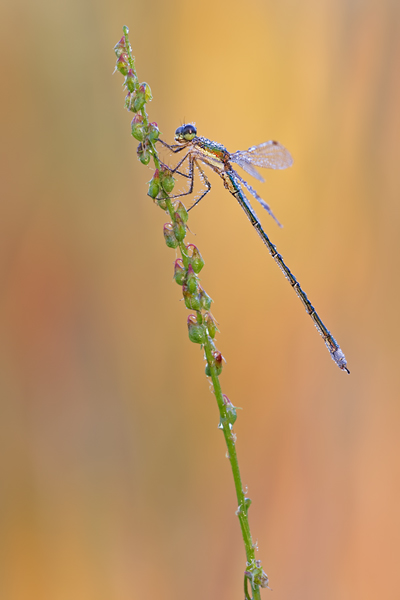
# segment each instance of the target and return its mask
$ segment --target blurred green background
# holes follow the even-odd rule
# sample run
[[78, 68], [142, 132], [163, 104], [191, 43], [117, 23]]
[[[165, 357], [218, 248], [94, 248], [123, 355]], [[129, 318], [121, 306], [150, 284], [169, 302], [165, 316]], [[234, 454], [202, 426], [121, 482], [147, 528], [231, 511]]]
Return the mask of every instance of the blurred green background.
[[221, 327], [216, 343], [227, 360], [221, 380], [224, 391], [241, 410], [235, 428], [243, 479], [253, 500], [249, 518], [276, 600], [398, 599], [400, 554], [399, 313], [400, 5], [398, 0], [288, 0], [199, 2], [54, 0], [3, 0], [0, 9], [1, 104], [0, 369], [0, 596], [2, 600], [90, 600], [242, 598], [242, 576], [245, 563], [231, 475], [200, 348], [188, 341], [185, 309], [172, 276], [175, 251], [166, 248], [161, 230], [166, 217], [145, 194], [152, 171], [138, 163], [119, 73], [112, 76], [115, 60], [113, 47], [128, 24], [140, 79], [149, 82], [154, 98], [148, 111], [170, 143], [178, 125], [195, 120], [199, 133], [224, 144], [231, 151], [276, 138], [292, 152], [295, 162], [288, 172], [267, 172], [267, 183], [255, 186], [285, 226], [280, 231], [264, 211], [256, 207], [267, 231], [347, 355], [350, 377], [336, 368], [305, 311], [230, 194], [211, 172], [212, 191], [191, 214], [189, 241], [198, 246], [206, 262], [201, 281], [214, 300], [213, 312]]

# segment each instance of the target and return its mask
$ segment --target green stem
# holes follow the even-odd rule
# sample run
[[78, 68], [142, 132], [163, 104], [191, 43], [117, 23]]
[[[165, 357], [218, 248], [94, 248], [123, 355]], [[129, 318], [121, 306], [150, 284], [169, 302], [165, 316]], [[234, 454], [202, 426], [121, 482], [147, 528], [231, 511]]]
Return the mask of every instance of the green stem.
[[[207, 364], [220, 414], [220, 427], [223, 431], [226, 443], [234, 481], [238, 505], [237, 512], [244, 542], [247, 561], [247, 568], [245, 574], [245, 598], [249, 600], [249, 595], [247, 591], [247, 581], [250, 581], [253, 594], [253, 600], [260, 600], [260, 587], [267, 587], [268, 579], [262, 569], [260, 562], [255, 560], [255, 550], [252, 539], [248, 518], [248, 510], [250, 503], [250, 499], [246, 498], [243, 489], [236, 450], [235, 443], [236, 439], [232, 429], [232, 417], [228, 412], [228, 406], [224, 400], [215, 361], [213, 355], [215, 348], [214, 342], [208, 333], [201, 310], [196, 310], [198, 325], [204, 328], [204, 348]], [[139, 91], [140, 86], [137, 77], [134, 60], [129, 40], [129, 30], [125, 25], [123, 29], [129, 65], [135, 75], [135, 93]], [[162, 195], [172, 222], [176, 222], [174, 207], [170, 197], [165, 191], [161, 190]], [[152, 140], [148, 139], [147, 142], [150, 147], [156, 169], [160, 170], [161, 166], [155, 144]], [[189, 268], [190, 260], [185, 244], [181, 240], [179, 247], [185, 269]], [[149, 119], [144, 105], [140, 112], [142, 116], [145, 129], [149, 130]]]
[[[235, 444], [235, 439], [229, 419], [224, 401], [221, 387], [212, 356], [212, 343], [207, 335], [204, 346], [206, 358], [210, 371], [214, 392], [217, 402], [220, 414], [220, 426], [223, 431], [228, 451], [228, 456], [230, 461], [238, 503], [237, 516], [238, 516], [244, 543], [248, 566], [255, 564], [255, 550], [252, 539], [248, 518], [248, 504], [243, 489], [238, 461]], [[254, 600], [260, 600], [260, 590], [258, 585], [252, 585]]]

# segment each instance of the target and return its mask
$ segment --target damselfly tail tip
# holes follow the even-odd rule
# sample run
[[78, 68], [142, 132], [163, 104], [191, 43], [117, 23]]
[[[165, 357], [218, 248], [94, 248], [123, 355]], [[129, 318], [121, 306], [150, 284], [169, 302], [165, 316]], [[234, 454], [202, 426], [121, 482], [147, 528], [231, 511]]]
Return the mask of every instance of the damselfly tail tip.
[[351, 373], [347, 367], [347, 362], [345, 356], [343, 352], [338, 345], [336, 349], [332, 352], [331, 350], [331, 354], [332, 358], [341, 370], [343, 370], [349, 374]]

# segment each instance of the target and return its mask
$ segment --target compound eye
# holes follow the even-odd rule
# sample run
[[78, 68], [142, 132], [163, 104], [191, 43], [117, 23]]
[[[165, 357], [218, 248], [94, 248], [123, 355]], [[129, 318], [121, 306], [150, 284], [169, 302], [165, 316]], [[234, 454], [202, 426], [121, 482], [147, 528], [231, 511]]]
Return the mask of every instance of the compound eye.
[[175, 133], [175, 137], [178, 138], [178, 137], [182, 137], [182, 133], [183, 133], [184, 126], [181, 126], [177, 128]]
[[185, 140], [190, 141], [197, 135], [197, 131], [195, 127], [191, 124], [189, 124], [183, 126], [181, 135], [183, 136]]

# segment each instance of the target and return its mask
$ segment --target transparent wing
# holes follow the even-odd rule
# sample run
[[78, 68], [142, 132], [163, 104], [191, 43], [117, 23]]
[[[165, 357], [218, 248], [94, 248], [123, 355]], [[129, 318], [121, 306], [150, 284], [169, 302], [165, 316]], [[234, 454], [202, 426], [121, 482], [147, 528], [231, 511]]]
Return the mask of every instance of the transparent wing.
[[[249, 174], [260, 181], [260, 182], [264, 182], [265, 180], [264, 179], [258, 172], [251, 163], [243, 159], [242, 159], [238, 156], [236, 156], [236, 159], [232, 158], [231, 157], [232, 162], [234, 162], [239, 165], [239, 166]], [[237, 155], [240, 153], [236, 153], [233, 156]]]
[[231, 161], [237, 163], [248, 172], [254, 176], [254, 173], [247, 170], [243, 165], [249, 166], [249, 164], [264, 168], [279, 169], [284, 169], [289, 167], [294, 163], [291, 155], [287, 149], [277, 142], [272, 140], [263, 143], [257, 146], [254, 146], [245, 151], [238, 151], [231, 155]]

